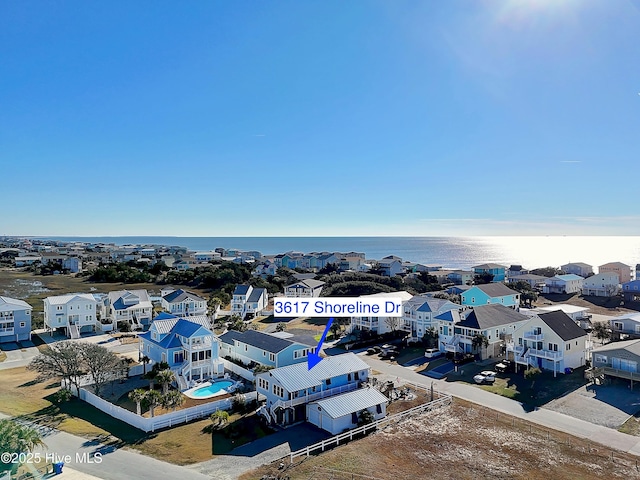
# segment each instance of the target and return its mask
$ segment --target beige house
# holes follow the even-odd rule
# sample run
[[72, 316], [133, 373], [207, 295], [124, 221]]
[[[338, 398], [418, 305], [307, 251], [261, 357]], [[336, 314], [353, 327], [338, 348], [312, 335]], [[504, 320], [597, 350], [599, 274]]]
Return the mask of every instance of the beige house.
[[632, 280], [632, 267], [621, 262], [611, 262], [598, 267], [600, 274], [607, 273], [614, 273], [618, 274], [619, 283], [624, 283], [628, 282]]

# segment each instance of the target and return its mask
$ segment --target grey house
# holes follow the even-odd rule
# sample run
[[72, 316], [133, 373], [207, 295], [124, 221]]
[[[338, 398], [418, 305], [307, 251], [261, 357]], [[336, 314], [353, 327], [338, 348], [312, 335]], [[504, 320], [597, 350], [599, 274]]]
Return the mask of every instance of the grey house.
[[640, 313], [631, 313], [613, 318], [609, 320], [613, 339], [630, 338], [640, 338]]
[[633, 382], [640, 380], [640, 372], [637, 367], [640, 363], [640, 339], [636, 339], [610, 343], [597, 348], [592, 351], [592, 364], [595, 371], [596, 375], [601, 374], [608, 376], [627, 379], [631, 380], [631, 387], [633, 387]]

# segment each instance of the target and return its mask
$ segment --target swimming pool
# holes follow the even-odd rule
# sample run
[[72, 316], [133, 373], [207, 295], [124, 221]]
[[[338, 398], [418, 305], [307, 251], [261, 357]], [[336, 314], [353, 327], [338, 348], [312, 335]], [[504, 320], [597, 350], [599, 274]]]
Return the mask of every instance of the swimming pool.
[[227, 380], [221, 380], [211, 383], [207, 382], [207, 383], [203, 385], [187, 391], [185, 394], [191, 398], [198, 399], [204, 399], [228, 393], [228, 390], [235, 382]]

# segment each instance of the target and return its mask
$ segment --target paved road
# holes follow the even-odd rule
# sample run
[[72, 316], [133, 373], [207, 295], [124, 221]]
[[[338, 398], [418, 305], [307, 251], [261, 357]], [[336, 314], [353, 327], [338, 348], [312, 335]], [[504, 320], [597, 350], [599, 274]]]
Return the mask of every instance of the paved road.
[[[53, 429], [46, 429], [43, 440], [48, 448], [40, 451], [42, 455], [53, 454], [60, 456], [71, 455], [71, 461], [66, 463], [74, 470], [107, 480], [140, 479], [149, 478], [167, 480], [203, 480], [212, 478], [196, 471], [157, 460], [132, 451], [117, 449], [73, 435]], [[95, 462], [97, 452], [102, 454], [101, 463], [90, 463], [81, 461], [84, 454]], [[3, 414], [0, 414], [0, 418], [10, 418]]]
[[534, 423], [579, 437], [589, 439], [594, 442], [636, 455], [640, 456], [640, 438], [622, 433], [607, 427], [597, 425], [557, 412], [543, 408], [527, 411], [521, 403], [486, 391], [467, 384], [432, 379], [403, 366], [391, 364], [381, 360], [360, 354], [361, 358], [367, 362], [372, 368], [392, 377], [398, 377], [407, 381], [429, 385], [433, 382], [435, 388], [455, 396]]

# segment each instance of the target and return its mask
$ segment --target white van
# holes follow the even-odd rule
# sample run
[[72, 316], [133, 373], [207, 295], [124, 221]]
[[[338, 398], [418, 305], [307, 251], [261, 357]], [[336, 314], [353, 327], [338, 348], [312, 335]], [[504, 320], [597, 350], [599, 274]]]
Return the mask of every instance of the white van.
[[432, 358], [436, 357], [440, 355], [440, 351], [439, 350], [435, 348], [430, 348], [432, 349], [426, 349], [424, 355], [427, 358]]

